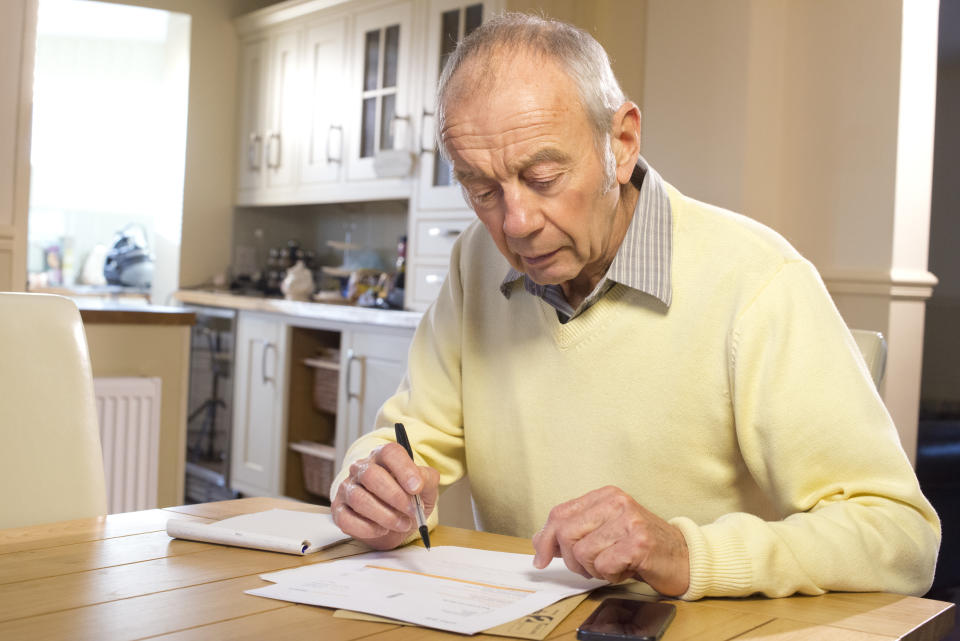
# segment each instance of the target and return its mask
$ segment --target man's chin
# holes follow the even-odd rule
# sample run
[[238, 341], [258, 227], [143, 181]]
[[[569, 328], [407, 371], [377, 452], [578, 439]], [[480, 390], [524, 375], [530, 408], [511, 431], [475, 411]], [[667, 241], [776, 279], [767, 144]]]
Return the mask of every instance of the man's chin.
[[572, 279], [563, 273], [559, 273], [555, 270], [540, 270], [527, 268], [524, 272], [527, 277], [537, 284], [542, 286], [555, 285], [560, 285]]

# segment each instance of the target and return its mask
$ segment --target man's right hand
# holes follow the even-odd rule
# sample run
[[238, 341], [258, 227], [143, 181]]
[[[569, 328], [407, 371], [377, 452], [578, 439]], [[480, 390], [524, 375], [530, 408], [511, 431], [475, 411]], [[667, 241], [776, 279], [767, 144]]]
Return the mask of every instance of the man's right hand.
[[395, 443], [389, 443], [375, 449], [365, 458], [358, 460], [351, 465], [348, 476], [340, 485], [331, 506], [331, 511], [334, 521], [346, 534], [375, 548], [383, 550], [395, 548], [405, 540], [409, 534], [417, 529], [416, 513], [412, 497], [420, 493], [426, 517], [432, 513], [438, 497], [439, 473], [430, 467], [417, 466], [402, 447]]

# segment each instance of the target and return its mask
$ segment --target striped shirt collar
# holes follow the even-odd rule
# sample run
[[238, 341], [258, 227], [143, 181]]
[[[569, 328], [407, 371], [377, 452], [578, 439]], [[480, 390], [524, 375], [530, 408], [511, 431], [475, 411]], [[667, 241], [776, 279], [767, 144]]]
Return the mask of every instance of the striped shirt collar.
[[568, 317], [573, 317], [591, 304], [610, 288], [613, 283], [618, 283], [653, 296], [669, 307], [672, 301], [671, 270], [672, 242], [672, 215], [668, 194], [664, 182], [657, 172], [640, 155], [632, 180], [636, 186], [638, 180], [642, 181], [635, 211], [623, 241], [605, 277], [576, 311], [571, 308], [558, 285], [539, 285], [517, 270], [510, 268], [499, 289], [506, 298], [510, 297], [513, 283], [522, 278], [526, 291], [543, 299]]

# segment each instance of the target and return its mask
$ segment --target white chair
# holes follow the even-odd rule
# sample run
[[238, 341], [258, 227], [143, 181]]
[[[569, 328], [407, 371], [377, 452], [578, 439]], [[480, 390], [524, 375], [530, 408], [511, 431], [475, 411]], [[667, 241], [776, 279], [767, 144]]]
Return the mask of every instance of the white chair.
[[863, 356], [875, 384], [878, 388], [884, 376], [887, 350], [887, 343], [882, 333], [870, 330], [851, 329], [852, 334]]
[[84, 331], [76, 305], [69, 299], [60, 296], [0, 292], [0, 464], [0, 529], [107, 514], [103, 467], [90, 361]]

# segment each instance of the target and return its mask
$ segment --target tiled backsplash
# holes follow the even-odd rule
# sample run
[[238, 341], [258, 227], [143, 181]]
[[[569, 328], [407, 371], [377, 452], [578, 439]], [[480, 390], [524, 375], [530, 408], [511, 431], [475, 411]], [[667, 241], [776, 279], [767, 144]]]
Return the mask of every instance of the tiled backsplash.
[[236, 274], [246, 272], [251, 262], [265, 262], [270, 248], [285, 246], [288, 240], [296, 240], [304, 250], [315, 251], [319, 265], [339, 266], [342, 262], [342, 253], [327, 246], [327, 241], [344, 241], [349, 231], [351, 241], [366, 250], [373, 250], [379, 255], [385, 269], [392, 269], [396, 256], [398, 238], [407, 233], [407, 217], [408, 203], [404, 201], [378, 201], [353, 203], [272, 207], [236, 207], [234, 224], [232, 271]]

